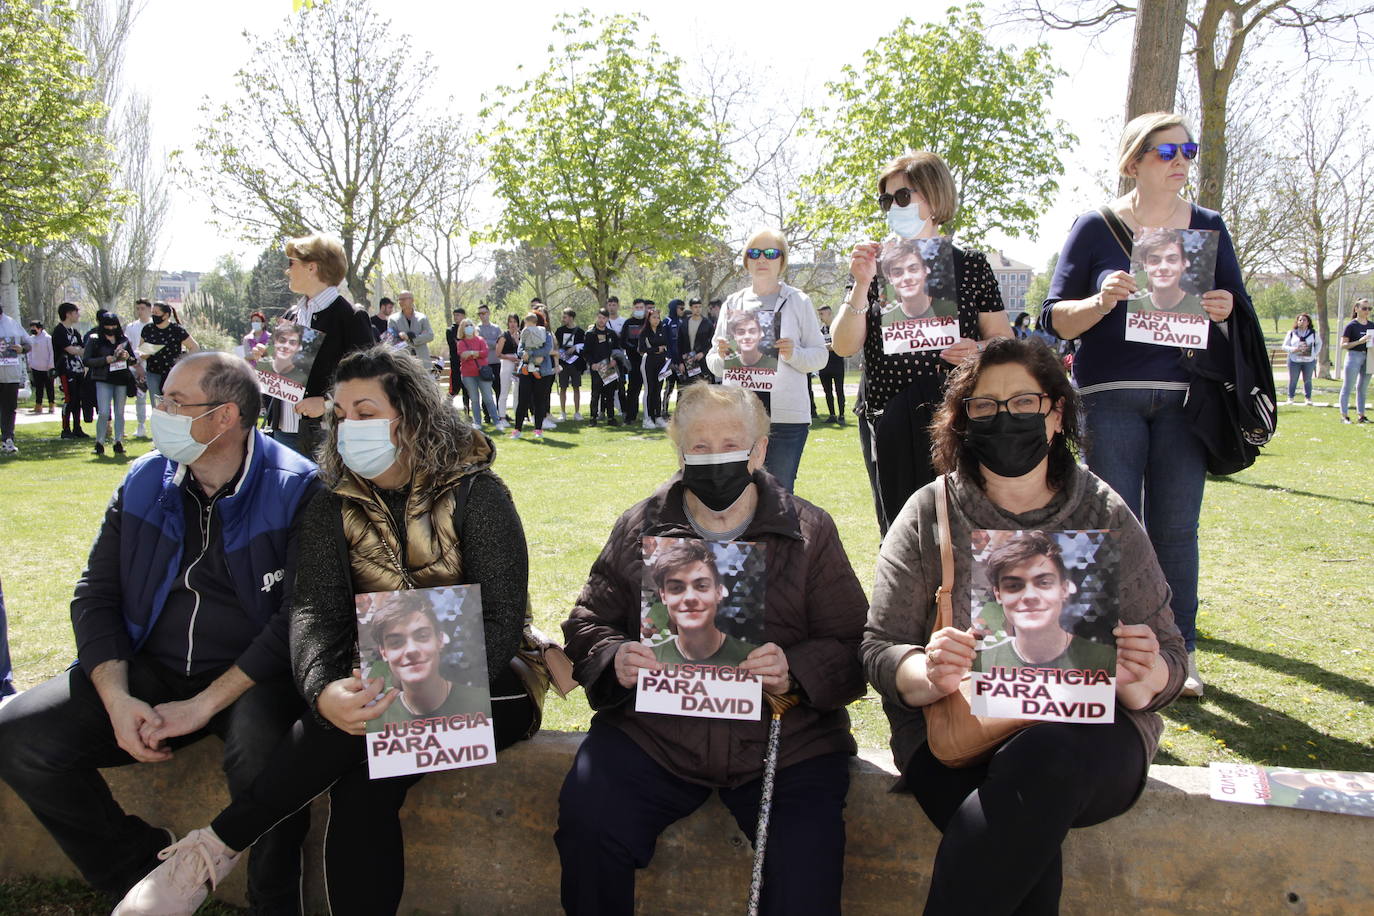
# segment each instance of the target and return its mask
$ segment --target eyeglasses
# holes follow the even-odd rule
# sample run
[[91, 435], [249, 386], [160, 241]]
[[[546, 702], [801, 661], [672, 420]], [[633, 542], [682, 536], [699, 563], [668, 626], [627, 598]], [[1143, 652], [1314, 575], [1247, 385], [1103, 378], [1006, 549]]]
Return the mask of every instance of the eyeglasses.
[[1003, 406], [1012, 416], [1024, 416], [1042, 413], [1043, 400], [1050, 396], [1043, 393], [1022, 393], [1003, 400], [986, 397], [972, 397], [963, 399], [964, 410], [969, 420], [976, 422], [986, 422], [992, 420]]
[[768, 248], [764, 249], [756, 248], [750, 248], [745, 251], [746, 258], [753, 260], [764, 258], [771, 261], [779, 259], [782, 254], [781, 249], [775, 248]]
[[1160, 160], [1167, 162], [1173, 160], [1180, 151], [1186, 160], [1194, 160], [1199, 153], [1199, 144], [1195, 142], [1186, 142], [1181, 144], [1171, 143], [1160, 144], [1146, 148], [1143, 152], [1147, 153], [1151, 151], [1156, 152]]
[[889, 211], [894, 202], [900, 207], [905, 207], [911, 204], [912, 198], [914, 192], [910, 189], [906, 188], [901, 188], [892, 193], [883, 193], [878, 196], [877, 200], [881, 210], [885, 213]]
[[228, 402], [207, 402], [182, 404], [169, 397], [160, 396], [154, 399], [154, 408], [162, 411], [172, 416], [179, 416], [182, 409], [197, 407], [218, 407]]

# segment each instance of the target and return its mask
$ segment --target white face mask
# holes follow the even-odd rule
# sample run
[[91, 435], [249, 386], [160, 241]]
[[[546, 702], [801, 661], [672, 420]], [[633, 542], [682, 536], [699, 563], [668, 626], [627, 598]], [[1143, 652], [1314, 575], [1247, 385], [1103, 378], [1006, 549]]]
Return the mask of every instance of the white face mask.
[[920, 236], [925, 229], [928, 222], [928, 217], [924, 218], [920, 216], [920, 205], [913, 199], [907, 206], [903, 207], [898, 206], [894, 203], [887, 213], [886, 220], [891, 231], [901, 238], [915, 238]]
[[257, 321], [253, 321], [251, 324], [251, 330], [254, 332], [260, 332], [263, 327], [262, 322]]
[[390, 419], [344, 420], [338, 424], [338, 448], [341, 459], [348, 468], [366, 479], [374, 479], [392, 467], [396, 459], [396, 445], [391, 441], [390, 425], [396, 418]]
[[475, 335], [475, 329], [471, 326], [465, 326], [463, 329], [463, 336], [467, 337], [471, 337]]
[[151, 410], [150, 424], [154, 446], [168, 460], [184, 465], [192, 464], [199, 459], [210, 445], [223, 434], [223, 431], [208, 442], [202, 443], [194, 439], [190, 429], [194, 421], [226, 405], [221, 404], [195, 417], [179, 415], [174, 416], [162, 410]]
[[637, 319], [643, 318], [645, 314], [643, 310], [639, 309], [635, 309], [632, 313], [633, 317]]

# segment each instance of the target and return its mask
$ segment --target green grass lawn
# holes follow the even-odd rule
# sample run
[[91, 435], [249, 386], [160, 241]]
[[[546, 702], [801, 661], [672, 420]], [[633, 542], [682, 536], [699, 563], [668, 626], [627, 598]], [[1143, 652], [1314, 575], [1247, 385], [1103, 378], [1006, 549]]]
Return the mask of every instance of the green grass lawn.
[[[1230, 478], [1209, 481], [1203, 517], [1199, 660], [1208, 687], [1203, 701], [1181, 701], [1168, 711], [1161, 762], [1201, 765], [1213, 760], [1244, 760], [1269, 764], [1374, 770], [1374, 607], [1371, 597], [1374, 520], [1374, 427], [1342, 426], [1333, 409], [1284, 407], [1280, 434], [1254, 468]], [[20, 456], [0, 462], [0, 524], [6, 547], [0, 557], [18, 685], [28, 686], [57, 673], [75, 656], [66, 605], [109, 495], [122, 476], [127, 461], [93, 456], [88, 445], [56, 438], [56, 423], [19, 427]], [[589, 427], [568, 423], [541, 442], [501, 440], [496, 468], [512, 488], [530, 541], [532, 598], [539, 626], [555, 634], [619, 512], [652, 491], [676, 466], [664, 432]], [[842, 428], [820, 423], [812, 430], [799, 475], [798, 493], [832, 512], [859, 579], [869, 588], [879, 541], [853, 423]], [[852, 707], [857, 737], [863, 746], [885, 747], [889, 730], [872, 694]], [[550, 695], [545, 726], [557, 729], [585, 729], [590, 713], [580, 691], [564, 701]], [[1334, 402], [1337, 389], [1323, 382], [1317, 400]], [[134, 443], [129, 459], [148, 451], [148, 443]]]

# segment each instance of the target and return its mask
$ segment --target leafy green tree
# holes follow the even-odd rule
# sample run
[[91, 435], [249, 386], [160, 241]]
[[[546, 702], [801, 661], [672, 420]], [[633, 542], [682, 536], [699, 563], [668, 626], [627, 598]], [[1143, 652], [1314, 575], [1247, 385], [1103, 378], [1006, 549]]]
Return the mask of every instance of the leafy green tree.
[[1259, 317], [1273, 319], [1275, 332], [1279, 330], [1280, 321], [1297, 313], [1297, 300], [1292, 290], [1285, 283], [1277, 282], [1266, 287], [1253, 297], [1253, 303]]
[[261, 310], [271, 320], [283, 313], [292, 303], [296, 297], [291, 292], [284, 275], [285, 258], [280, 249], [269, 245], [261, 251], [257, 260], [249, 275], [246, 286], [244, 307], [246, 311]]
[[[204, 294], [214, 303], [210, 309], [213, 322], [240, 337], [248, 332], [248, 315], [253, 309], [248, 307], [247, 295], [251, 272], [243, 267], [235, 255], [228, 253], [219, 257], [211, 271], [201, 277], [197, 291]], [[279, 254], [275, 261], [280, 262], [281, 258]]]
[[1026, 305], [1026, 311], [1034, 317], [1038, 318], [1043, 303], [1048, 294], [1049, 286], [1059, 259], [1059, 253], [1055, 252], [1050, 258], [1044, 272], [1035, 274], [1027, 288], [1024, 300]]
[[201, 162], [180, 172], [183, 182], [206, 190], [209, 202], [223, 224], [257, 242], [325, 230], [341, 237], [348, 262], [346, 284], [356, 301], [367, 297], [369, 281], [402, 228], [454, 192], [442, 177], [463, 150], [456, 120], [421, 109], [421, 97], [434, 71], [417, 63], [404, 36], [397, 36], [366, 0], [302, 4], [278, 33], [258, 42], [249, 63], [236, 74], [238, 94], [229, 102], [201, 107], [207, 121], [195, 147]]
[[548, 69], [518, 87], [501, 86], [482, 115], [487, 126], [488, 157], [497, 196], [506, 203], [496, 236], [550, 248], [554, 261], [603, 303], [616, 277], [634, 260], [652, 263], [694, 251], [715, 229], [716, 213], [729, 187], [729, 160], [718, 142], [703, 101], [684, 90], [680, 77], [682, 62], [666, 53], [654, 37], [639, 34], [642, 17], [617, 15], [597, 19], [585, 11], [560, 16], [553, 27], [563, 46], [552, 48]]
[[1061, 72], [1053, 66], [1050, 46], [1041, 43], [1019, 51], [989, 42], [978, 4], [950, 11], [946, 22], [919, 26], [908, 17], [865, 52], [860, 66], [845, 65], [840, 81], [828, 83], [829, 99], [823, 107], [805, 112], [806, 129], [830, 155], [816, 169], [803, 177], [798, 201], [803, 211], [802, 222], [833, 246], [884, 234], [881, 214], [873, 198], [877, 170], [894, 156], [908, 150], [928, 150], [941, 155], [953, 174], [961, 205], [948, 229], [975, 244], [991, 231], [1034, 238], [1037, 219], [1054, 198], [1064, 169], [1057, 153], [1077, 142], [1064, 123], [1050, 117], [1049, 104], [1053, 81]]
[[[65, 0], [52, 0], [44, 5], [18, 0], [0, 3], [0, 259], [16, 257], [22, 245], [34, 245], [102, 229], [111, 217], [112, 164], [102, 140], [91, 132], [91, 124], [104, 115], [103, 106], [91, 96], [92, 82], [84, 73], [84, 59], [69, 39], [77, 18]], [[93, 148], [102, 150], [104, 155], [89, 155]]]

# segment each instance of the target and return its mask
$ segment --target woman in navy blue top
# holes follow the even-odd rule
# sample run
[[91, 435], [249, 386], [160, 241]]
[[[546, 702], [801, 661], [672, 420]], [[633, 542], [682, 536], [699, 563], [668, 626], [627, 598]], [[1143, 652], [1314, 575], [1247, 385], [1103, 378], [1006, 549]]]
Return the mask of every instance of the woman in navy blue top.
[[[1183, 410], [1189, 379], [1179, 348], [1125, 341], [1126, 299], [1138, 290], [1130, 270], [1130, 255], [1117, 240], [1100, 210], [1080, 215], [1065, 241], [1042, 313], [1042, 324], [1062, 339], [1077, 339], [1080, 345], [1073, 364], [1074, 381], [1083, 397], [1088, 467], [1115, 489], [1145, 526], [1172, 591], [1172, 610], [1189, 652], [1189, 673], [1183, 695], [1200, 697], [1203, 687], [1193, 656], [1196, 637], [1199, 519], [1206, 469], [1206, 452]], [[1139, 116], [1128, 124], [1122, 137], [1119, 173], [1135, 180], [1135, 189], [1108, 205], [1133, 233], [1144, 227], [1217, 230], [1220, 234], [1214, 288], [1202, 294], [1202, 307], [1213, 323], [1207, 349], [1230, 353], [1232, 312], [1237, 300], [1248, 300], [1233, 246], [1221, 216], [1181, 199], [1197, 147], [1181, 116], [1158, 112]]]

